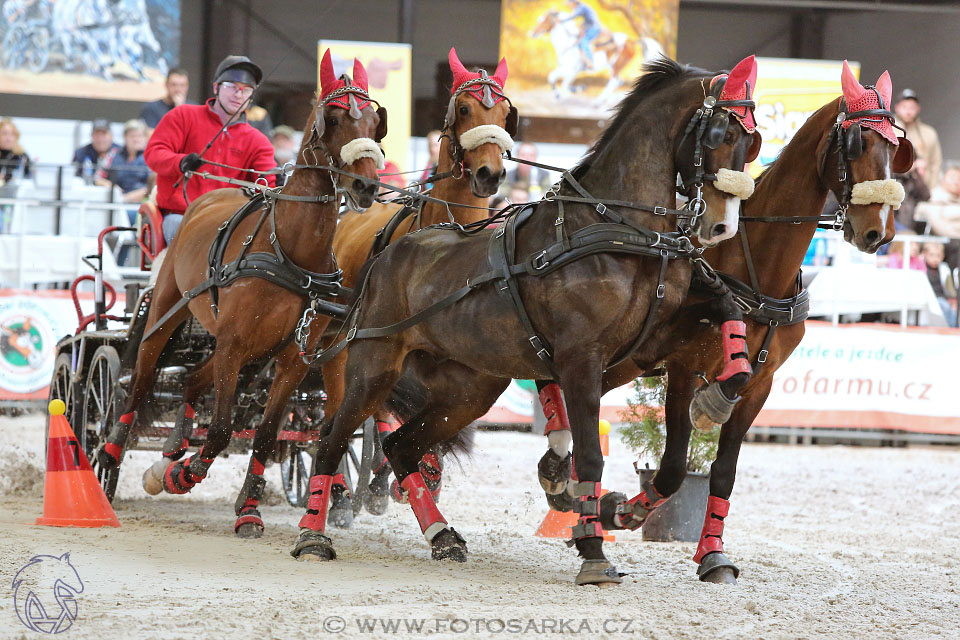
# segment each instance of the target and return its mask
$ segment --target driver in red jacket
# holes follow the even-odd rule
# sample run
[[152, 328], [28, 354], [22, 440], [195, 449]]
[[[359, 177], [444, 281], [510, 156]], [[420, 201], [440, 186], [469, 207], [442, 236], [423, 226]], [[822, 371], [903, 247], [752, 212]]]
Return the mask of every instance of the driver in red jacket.
[[[160, 120], [144, 152], [145, 163], [157, 174], [157, 205], [163, 216], [163, 234], [167, 244], [171, 241], [181, 221], [188, 203], [206, 192], [231, 185], [217, 180], [207, 180], [195, 175], [188, 179], [182, 175], [188, 171], [201, 171], [216, 175], [254, 182], [260, 176], [247, 170], [268, 171], [276, 166], [273, 146], [265, 135], [248, 124], [243, 113], [263, 75], [261, 69], [246, 57], [233, 55], [224, 59], [217, 68], [213, 85], [213, 97], [201, 105], [183, 104], [171, 110]], [[210, 161], [242, 169], [228, 169], [207, 164]], [[188, 201], [184, 201], [182, 180], [186, 180]], [[271, 187], [275, 185], [275, 176], [265, 177]], [[239, 111], [241, 115], [233, 117]]]

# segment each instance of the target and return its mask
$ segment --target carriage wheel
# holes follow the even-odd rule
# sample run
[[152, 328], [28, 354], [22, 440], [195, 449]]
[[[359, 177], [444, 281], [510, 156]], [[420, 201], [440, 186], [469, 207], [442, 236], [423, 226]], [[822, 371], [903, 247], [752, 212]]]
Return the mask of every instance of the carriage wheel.
[[306, 507], [309, 496], [309, 481], [312, 470], [313, 457], [309, 451], [303, 448], [296, 443], [291, 443], [288, 455], [281, 460], [281, 476], [284, 493], [289, 504], [295, 507]]
[[21, 65], [25, 56], [25, 50], [29, 36], [26, 28], [22, 25], [17, 25], [7, 33], [3, 40], [2, 49], [2, 54], [0, 54], [0, 63], [6, 68], [10, 70], [17, 70]]
[[115, 347], [103, 345], [96, 350], [90, 365], [83, 394], [82, 417], [83, 435], [79, 436], [81, 444], [108, 499], [113, 500], [119, 476], [120, 466], [105, 470], [98, 462], [97, 449], [105, 444], [110, 430], [123, 409], [125, 394], [118, 384], [120, 360]]
[[[69, 352], [59, 353], [55, 362], [53, 376], [49, 387], [48, 402], [57, 399], [62, 400], [66, 407], [64, 415], [71, 425], [77, 424], [76, 419], [76, 408], [74, 400], [74, 385], [72, 381], [72, 360]], [[45, 432], [45, 444], [48, 440], [50, 416], [48, 411], [46, 419]]]

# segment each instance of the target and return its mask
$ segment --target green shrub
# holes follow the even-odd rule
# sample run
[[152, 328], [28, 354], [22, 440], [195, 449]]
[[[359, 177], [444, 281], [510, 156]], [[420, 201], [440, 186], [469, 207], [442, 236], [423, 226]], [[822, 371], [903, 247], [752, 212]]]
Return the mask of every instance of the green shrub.
[[[619, 430], [625, 444], [639, 456], [653, 461], [657, 465], [663, 456], [666, 440], [666, 434], [664, 410], [666, 390], [666, 376], [658, 377], [639, 378], [632, 383], [634, 393], [628, 400], [628, 409], [620, 413], [623, 424]], [[687, 471], [706, 473], [716, 456], [720, 427], [716, 425], [712, 430], [704, 432], [697, 429], [692, 429], [686, 465]]]

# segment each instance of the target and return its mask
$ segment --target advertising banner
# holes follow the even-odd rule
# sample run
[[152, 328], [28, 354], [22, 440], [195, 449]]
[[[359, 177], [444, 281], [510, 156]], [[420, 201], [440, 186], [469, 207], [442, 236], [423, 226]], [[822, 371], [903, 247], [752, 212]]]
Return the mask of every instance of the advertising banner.
[[508, 94], [523, 116], [606, 119], [610, 108], [619, 102], [641, 72], [642, 65], [662, 54], [675, 57], [679, 0], [502, 0], [500, 50], [501, 56], [507, 58], [509, 67]]
[[[960, 331], [955, 329], [921, 328], [878, 324], [832, 325], [828, 323], [808, 321], [803, 341], [775, 374], [771, 392], [754, 425], [864, 429], [886, 429], [930, 433], [960, 433], [960, 378], [954, 370], [960, 359]], [[533, 422], [533, 404], [537, 399], [535, 386], [515, 380], [483, 420], [490, 422], [524, 424]], [[600, 416], [612, 422], [622, 422], [620, 415], [633, 391], [628, 385], [612, 391], [602, 397]]]
[[[754, 99], [756, 103], [755, 115], [758, 129], [764, 139], [758, 159], [750, 165], [750, 173], [755, 177], [761, 173], [764, 165], [772, 163], [782, 149], [792, 138], [809, 116], [831, 100], [840, 97], [842, 61], [805, 60], [757, 57], [758, 79]], [[858, 78], [860, 73], [860, 65], [856, 62], [849, 62], [851, 69]]]
[[164, 95], [164, 81], [168, 69], [177, 66], [180, 46], [180, 0], [0, 0], [0, 93], [32, 94], [140, 101], [154, 100]]
[[[59, 290], [43, 290], [35, 291], [8, 289], [0, 289], [0, 401], [45, 399], [54, 368], [56, 342], [65, 335], [72, 334], [76, 329], [77, 317], [69, 291]], [[92, 294], [87, 294], [81, 297], [92, 302]]]
[[[367, 71], [370, 96], [388, 111], [388, 133], [382, 143], [387, 162], [395, 163], [398, 171], [404, 171], [410, 134], [412, 101], [411, 92], [412, 61], [410, 44], [321, 40], [318, 44], [318, 61], [322, 60], [325, 50], [330, 47], [335, 73], [339, 76], [344, 73], [352, 76], [354, 59], [359, 59]], [[319, 61], [317, 84], [319, 90]]]

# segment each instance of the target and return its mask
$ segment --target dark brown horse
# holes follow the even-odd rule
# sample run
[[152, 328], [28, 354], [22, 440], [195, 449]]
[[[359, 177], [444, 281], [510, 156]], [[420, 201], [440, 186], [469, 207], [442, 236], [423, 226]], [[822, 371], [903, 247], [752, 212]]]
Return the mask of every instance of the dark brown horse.
[[[440, 147], [435, 185], [428, 194], [433, 198], [451, 203], [447, 205], [432, 200], [425, 202], [403, 222], [391, 228], [386, 225], [403, 206], [395, 203], [376, 203], [364, 214], [349, 213], [343, 216], [336, 230], [333, 247], [343, 274], [344, 286], [356, 287], [358, 273], [367, 259], [379, 232], [392, 233], [389, 243], [407, 233], [440, 223], [453, 221], [466, 224], [488, 218], [488, 198], [496, 193], [505, 175], [502, 154], [510, 149], [517, 131], [518, 114], [503, 94], [507, 73], [506, 59], [502, 60], [493, 75], [468, 72], [459, 61], [455, 49], [450, 48], [449, 61], [454, 80]], [[345, 351], [322, 367], [326, 395], [325, 414], [332, 416], [343, 400], [346, 355]], [[439, 482], [439, 457], [430, 453], [424, 463], [435, 483]], [[379, 431], [385, 436], [390, 430], [389, 413], [381, 408], [375, 415]]]
[[[603, 369], [646, 334], [647, 317], [654, 308], [649, 327], [661, 327], [685, 299], [692, 269], [688, 258], [666, 259], [686, 238], [675, 233], [676, 218], [664, 214], [674, 204], [677, 173], [688, 175], [695, 164], [691, 130], [703, 171], [718, 176], [739, 174], [747, 158], [759, 148], [759, 136], [747, 134], [726, 111], [713, 111], [712, 75], [665, 59], [649, 66], [599, 141], [554, 198], [539, 203], [523, 224], [467, 237], [446, 229], [430, 229], [400, 238], [368, 265], [349, 334], [362, 337], [366, 328], [387, 326], [415, 315], [443, 299], [455, 301], [417, 324], [383, 337], [349, 341], [346, 396], [315, 459], [310, 498], [294, 556], [333, 559], [333, 543], [323, 533], [331, 478], [356, 426], [386, 400], [404, 372], [419, 381], [416, 393], [428, 399], [404, 425], [385, 440], [384, 448], [436, 558], [466, 559], [466, 544], [440, 514], [417, 469], [424, 451], [457, 433], [491, 406], [512, 378], [557, 379], [569, 394], [578, 477], [584, 502], [596, 506], [603, 464], [596, 425]], [[560, 236], [572, 245], [593, 247], [583, 234], [595, 231], [612, 234], [601, 251], [572, 261], [542, 277], [529, 277], [521, 267], [490, 270], [487, 255], [501, 238], [514, 235], [517, 260], [529, 256], [532, 271], [548, 268], [542, 250]], [[620, 582], [620, 577], [604, 556], [595, 516], [584, 510], [583, 531], [575, 544], [585, 561], [577, 581], [581, 583]], [[739, 207], [739, 199], [719, 190], [720, 182], [698, 182], [705, 212], [695, 220], [701, 236], [709, 240], [727, 230], [730, 199]], [[506, 292], [507, 279], [482, 287], [476, 283], [520, 271], [518, 289], [526, 315], [520, 315]], [[633, 244], [660, 247], [651, 254], [613, 254]], [[726, 81], [734, 96], [746, 83], [748, 70]], [[709, 145], [700, 146], [709, 128]], [[435, 387], [451, 391], [433, 394]]]
[[[737, 290], [751, 310], [747, 313], [746, 340], [750, 354], [756, 354], [753, 377], [738, 393], [742, 396], [721, 428], [718, 454], [710, 473], [710, 497], [701, 540], [694, 558], [702, 581], [735, 583], [739, 571], [722, 553], [723, 518], [727, 515], [741, 442], [770, 392], [773, 376], [803, 337], [805, 312], [798, 284], [799, 269], [830, 191], [845, 207], [844, 238], [863, 252], [873, 253], [894, 237], [893, 209], [898, 207], [904, 193], [889, 176], [907, 170], [912, 162], [912, 147], [904, 138], [897, 141], [890, 124], [893, 118], [872, 113], [856, 116], [856, 111], [889, 109], [891, 84], [886, 71], [877, 82], [876, 89], [862, 87], [845, 67], [843, 79], [844, 97], [832, 100], [812, 115], [759, 179], [754, 194], [743, 204], [739, 239], [707, 250], [703, 255], [712, 267], [746, 284]], [[667, 368], [666, 420], [667, 432], [666, 448], [653, 483], [645, 489], [654, 507], [677, 491], [685, 476], [688, 441], [693, 427], [688, 409], [699, 385], [700, 372], [713, 381], [726, 361], [718, 347], [719, 322], [708, 298], [692, 295], [675, 319], [674, 326], [662, 335], [659, 350], [639, 355], [604, 373], [603, 392], [627, 383], [662, 362]], [[613, 517], [610, 528], [619, 528], [626, 524]], [[837, 129], [839, 114], [846, 113], [846, 122]], [[549, 450], [543, 459], [557, 456]], [[638, 528], [643, 519], [629, 524]], [[756, 299], [751, 290], [766, 297]], [[857, 136], [848, 133], [856, 125]]]
[[[206, 282], [209, 270], [208, 253], [222, 227], [247, 200], [239, 189], [222, 189], [202, 196], [191, 204], [160, 268], [125, 410], [101, 454], [103, 465], [118, 464], [135, 413], [154, 382], [156, 362], [176, 328], [192, 314], [216, 340], [216, 351], [191, 374], [184, 395], [187, 408], [212, 383], [215, 394], [214, 416], [203, 449], [183, 462], [162, 458], [143, 476], [147, 492], [185, 493], [204, 478], [211, 463], [231, 440], [232, 414], [238, 375], [244, 364], [268, 355], [276, 356], [275, 372], [263, 418], [255, 439], [251, 469], [258, 482], [246, 483], [238, 507], [237, 531], [242, 535], [259, 535], [263, 528], [256, 505], [263, 487], [262, 468], [272, 454], [279, 420], [291, 395], [308, 371], [291, 336], [306, 304], [306, 291], [299, 282], [293, 288], [262, 277], [240, 277], [228, 286], [204, 291], [176, 309], [185, 293]], [[282, 257], [301, 274], [336, 274], [332, 245], [341, 190], [350, 204], [362, 209], [370, 206], [376, 193], [377, 169], [383, 162], [377, 143], [386, 133], [386, 110], [376, 108], [366, 92], [366, 74], [359, 62], [355, 62], [353, 82], [347, 75], [336, 81], [328, 53], [324, 58], [323, 88], [304, 130], [309, 131], [297, 157], [305, 164], [319, 167], [296, 168], [279, 197], [267, 198], [262, 209], [240, 221], [226, 242], [221, 263], [227, 264], [240, 255]], [[328, 163], [360, 177], [339, 180], [337, 175], [323, 168]], [[318, 325], [313, 344], [317, 343], [323, 327]], [[218, 293], [215, 312], [211, 295]], [[264, 269], [280, 272], [279, 266]], [[322, 326], [330, 319], [317, 319]]]

